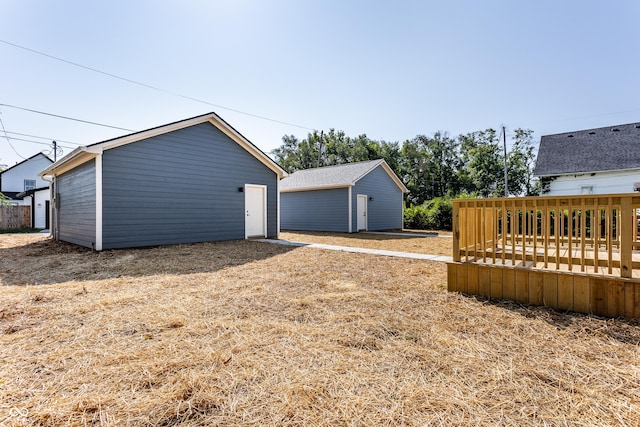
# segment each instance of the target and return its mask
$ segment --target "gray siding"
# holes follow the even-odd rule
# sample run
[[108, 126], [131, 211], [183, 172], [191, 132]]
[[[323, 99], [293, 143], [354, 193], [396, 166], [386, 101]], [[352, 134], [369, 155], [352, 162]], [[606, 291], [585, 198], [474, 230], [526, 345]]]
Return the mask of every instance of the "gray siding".
[[374, 200], [368, 200], [368, 231], [396, 229], [401, 229], [403, 218], [402, 214], [403, 204], [403, 196], [402, 192], [381, 166], [379, 166], [358, 181], [352, 190], [353, 222], [352, 226], [354, 231], [357, 229], [357, 194], [365, 194]]
[[95, 161], [91, 160], [56, 178], [56, 187], [58, 195], [58, 215], [56, 215], [58, 231], [57, 238], [64, 241], [92, 248], [95, 242], [96, 232], [95, 228], [96, 220], [96, 184]]
[[277, 175], [210, 123], [202, 123], [197, 125], [108, 150], [103, 153], [103, 249], [236, 239], [245, 239], [245, 224], [244, 193], [238, 190], [246, 184], [267, 185], [267, 233], [269, 237], [277, 237]]
[[348, 232], [348, 188], [292, 192], [281, 193], [281, 228], [291, 230], [327, 231]]

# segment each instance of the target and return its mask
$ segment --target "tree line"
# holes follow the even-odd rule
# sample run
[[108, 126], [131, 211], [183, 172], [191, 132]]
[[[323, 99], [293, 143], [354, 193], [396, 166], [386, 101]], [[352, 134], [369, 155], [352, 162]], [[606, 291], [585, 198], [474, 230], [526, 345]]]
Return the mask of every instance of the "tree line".
[[[292, 135], [283, 136], [281, 146], [271, 152], [277, 162], [289, 173], [304, 169], [384, 158], [410, 191], [406, 198], [407, 204], [420, 205], [433, 198], [464, 196], [489, 197], [502, 197], [505, 193], [504, 168], [505, 155], [500, 133], [493, 128], [451, 137], [447, 132], [436, 132], [431, 136], [419, 135], [401, 143], [370, 139], [365, 134], [354, 137], [347, 136], [344, 132], [331, 129], [327, 133], [314, 131], [301, 140]], [[536, 195], [540, 193], [540, 184], [532, 175], [535, 159], [532, 130], [517, 128], [510, 137], [510, 147], [506, 154], [508, 195]]]

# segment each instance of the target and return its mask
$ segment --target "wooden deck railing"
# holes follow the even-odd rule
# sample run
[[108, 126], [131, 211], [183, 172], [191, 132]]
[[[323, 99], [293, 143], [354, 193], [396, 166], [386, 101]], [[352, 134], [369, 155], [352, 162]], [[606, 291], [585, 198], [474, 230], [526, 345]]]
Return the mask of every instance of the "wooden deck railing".
[[534, 197], [483, 199], [459, 199], [453, 201], [453, 257], [455, 262], [470, 262], [528, 267], [534, 269], [557, 270], [614, 276], [625, 278], [640, 277], [640, 255], [634, 256], [634, 251], [640, 248], [639, 230], [640, 210], [640, 194], [625, 194]]

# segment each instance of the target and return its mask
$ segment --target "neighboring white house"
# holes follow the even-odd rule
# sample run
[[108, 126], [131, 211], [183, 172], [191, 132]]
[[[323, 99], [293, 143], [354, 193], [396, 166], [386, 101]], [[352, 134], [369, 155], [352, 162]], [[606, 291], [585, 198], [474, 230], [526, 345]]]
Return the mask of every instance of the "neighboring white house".
[[609, 194], [640, 191], [640, 123], [628, 124], [542, 136], [540, 143], [534, 175], [542, 179], [544, 195]]
[[49, 222], [49, 202], [50, 198], [49, 183], [38, 176], [38, 173], [50, 166], [54, 162], [43, 153], [39, 153], [0, 172], [0, 191], [9, 199], [9, 203], [13, 205], [27, 205], [31, 206], [33, 228], [48, 228]]

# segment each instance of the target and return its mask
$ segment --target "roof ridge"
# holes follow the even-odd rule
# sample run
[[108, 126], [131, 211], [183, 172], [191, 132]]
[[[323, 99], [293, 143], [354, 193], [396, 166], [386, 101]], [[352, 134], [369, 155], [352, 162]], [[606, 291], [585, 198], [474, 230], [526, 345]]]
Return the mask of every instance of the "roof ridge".
[[633, 122], [631, 123], [621, 124], [604, 126], [596, 128], [585, 129], [579, 130], [569, 131], [551, 134], [543, 135], [542, 134], [541, 138], [552, 136], [564, 135], [567, 134], [586, 133], [594, 131], [609, 130], [616, 128], [625, 128], [633, 126], [640, 130], [640, 122]]
[[640, 169], [640, 152], [637, 147], [640, 142], [640, 123], [629, 123], [622, 125], [617, 125], [541, 136], [534, 172], [534, 176], [549, 176], [579, 174], [612, 171]]
[[331, 165], [324, 166], [311, 168], [297, 170], [293, 174], [300, 172], [305, 172], [319, 170], [324, 170], [332, 168], [352, 166], [355, 165], [360, 165], [365, 163], [381, 161], [385, 159], [376, 159], [372, 160], [367, 160], [355, 162], [346, 163]]

